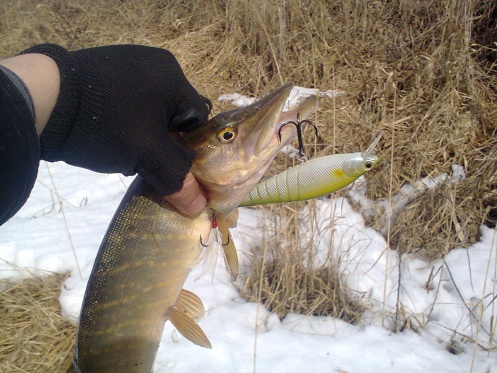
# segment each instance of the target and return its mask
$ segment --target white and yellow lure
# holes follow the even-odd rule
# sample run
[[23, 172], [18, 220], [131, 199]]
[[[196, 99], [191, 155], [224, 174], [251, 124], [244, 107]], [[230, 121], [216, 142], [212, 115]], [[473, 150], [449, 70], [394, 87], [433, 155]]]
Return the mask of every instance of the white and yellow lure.
[[361, 176], [375, 167], [378, 162], [378, 158], [374, 150], [381, 137], [381, 132], [366, 151], [346, 154], [335, 154], [312, 159], [295, 166], [261, 182], [255, 186], [240, 205], [242, 207], [283, 202], [301, 201], [315, 198], [338, 191], [356, 180]]

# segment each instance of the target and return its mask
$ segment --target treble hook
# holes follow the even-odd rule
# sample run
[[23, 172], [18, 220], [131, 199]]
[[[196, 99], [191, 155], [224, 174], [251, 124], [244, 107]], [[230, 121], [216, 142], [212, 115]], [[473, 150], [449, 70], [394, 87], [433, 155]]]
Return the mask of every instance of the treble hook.
[[[211, 229], [216, 229], [218, 228], [217, 221], [216, 212], [212, 212], [211, 217]], [[206, 248], [210, 245], [207, 243], [208, 244], [204, 244], [202, 240], [202, 236], [200, 234], [200, 244], [205, 248]], [[221, 243], [222, 246], [227, 246], [230, 242], [230, 238], [228, 235], [228, 239], [226, 243]]]
[[283, 123], [279, 129], [278, 134], [281, 142], [281, 132], [282, 128], [289, 124], [294, 124], [297, 129], [297, 136], [299, 145], [298, 150], [298, 159], [303, 162], [307, 161], [304, 151], [304, 147], [302, 133], [302, 124], [306, 123], [311, 125], [315, 128], [316, 136], [319, 136], [318, 128], [313, 122], [307, 119], [303, 120], [300, 119], [300, 113], [297, 113], [297, 122], [291, 121], [287, 121]]

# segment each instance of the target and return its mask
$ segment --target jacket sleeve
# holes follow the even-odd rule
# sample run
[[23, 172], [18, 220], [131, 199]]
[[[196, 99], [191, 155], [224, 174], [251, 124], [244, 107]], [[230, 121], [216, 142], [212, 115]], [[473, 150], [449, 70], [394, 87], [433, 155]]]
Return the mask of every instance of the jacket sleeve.
[[35, 182], [37, 175], [40, 157], [40, 145], [35, 123], [35, 118], [33, 104], [29, 92], [20, 78], [7, 68], [0, 66], [0, 225], [6, 222], [22, 207], [28, 198]]

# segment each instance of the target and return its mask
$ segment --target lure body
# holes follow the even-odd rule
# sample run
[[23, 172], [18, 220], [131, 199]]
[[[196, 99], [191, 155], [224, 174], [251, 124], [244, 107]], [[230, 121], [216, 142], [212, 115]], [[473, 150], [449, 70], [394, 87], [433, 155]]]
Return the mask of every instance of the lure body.
[[284, 171], [257, 184], [246, 197], [240, 207], [283, 202], [301, 201], [315, 198], [338, 191], [356, 180], [375, 166], [378, 161], [378, 157], [368, 152], [330, 155], [312, 159]]

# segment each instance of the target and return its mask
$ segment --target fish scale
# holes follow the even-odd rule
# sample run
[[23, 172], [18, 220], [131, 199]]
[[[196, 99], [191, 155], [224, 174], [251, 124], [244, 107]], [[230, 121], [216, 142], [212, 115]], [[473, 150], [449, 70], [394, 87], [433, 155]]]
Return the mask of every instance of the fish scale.
[[[158, 200], [157, 196], [146, 186], [141, 178], [136, 178], [117, 211], [113, 222], [101, 245], [107, 249], [99, 251], [84, 300], [85, 317], [81, 318], [79, 329], [77, 365], [82, 372], [117, 372], [121, 366], [128, 372], [151, 372], [157, 349], [157, 340], [160, 340], [166, 319], [165, 314], [168, 308], [174, 306], [177, 297], [190, 271], [200, 254], [199, 235], [208, 235], [210, 228], [210, 218], [206, 211], [195, 219], [195, 224], [191, 224], [191, 220], [174, 211], [162, 200]], [[118, 292], [114, 284], [126, 284]], [[171, 247], [171, 234], [178, 244]], [[189, 228], [185, 229], [185, 224], [189, 222]], [[139, 234], [130, 236], [130, 232]], [[168, 245], [167, 251], [162, 249]]]

